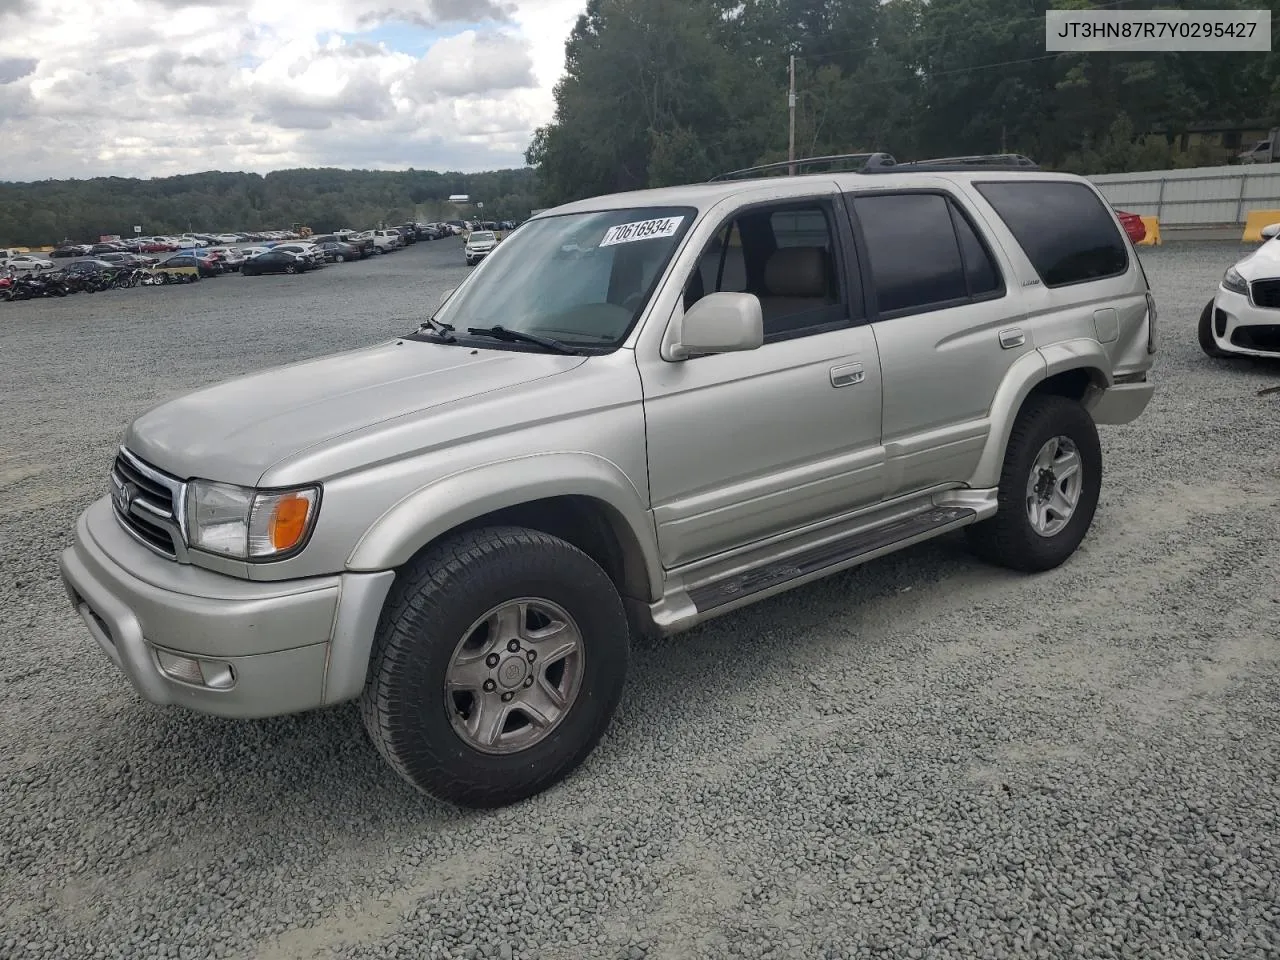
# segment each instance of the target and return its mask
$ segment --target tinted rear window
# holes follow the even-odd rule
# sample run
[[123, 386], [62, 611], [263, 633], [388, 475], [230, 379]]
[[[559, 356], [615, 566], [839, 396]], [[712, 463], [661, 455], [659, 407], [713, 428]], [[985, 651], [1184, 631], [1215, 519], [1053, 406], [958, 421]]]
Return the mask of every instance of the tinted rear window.
[[974, 185], [1007, 224], [1046, 286], [1052, 288], [1124, 274], [1128, 266], [1128, 253], [1118, 227], [1096, 194], [1084, 184], [1067, 182], [1023, 181], [1019, 182], [979, 183]]

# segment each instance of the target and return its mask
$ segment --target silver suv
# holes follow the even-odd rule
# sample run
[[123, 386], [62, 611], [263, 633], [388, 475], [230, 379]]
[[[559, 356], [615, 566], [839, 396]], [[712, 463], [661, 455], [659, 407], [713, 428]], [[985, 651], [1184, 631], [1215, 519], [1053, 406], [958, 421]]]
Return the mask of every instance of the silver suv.
[[774, 169], [741, 170], [709, 183], [596, 197], [539, 213], [493, 251], [417, 330], [385, 343], [273, 369], [202, 389], [144, 413], [127, 428], [105, 495], [81, 516], [60, 565], [70, 600], [94, 638], [146, 700], [234, 718], [279, 715], [358, 699], [369, 737], [393, 768], [418, 789], [463, 806], [496, 806], [531, 796], [568, 775], [593, 749], [619, 703], [635, 632], [671, 634], [771, 595], [962, 527], [979, 558], [1021, 571], [1044, 571], [1063, 563], [1087, 535], [1104, 470], [1095, 426], [1135, 420], [1152, 397], [1156, 312], [1140, 262], [1110, 207], [1086, 179], [1042, 172], [1021, 158], [971, 158], [898, 164], [879, 154], [854, 157], [858, 170], [773, 177]]

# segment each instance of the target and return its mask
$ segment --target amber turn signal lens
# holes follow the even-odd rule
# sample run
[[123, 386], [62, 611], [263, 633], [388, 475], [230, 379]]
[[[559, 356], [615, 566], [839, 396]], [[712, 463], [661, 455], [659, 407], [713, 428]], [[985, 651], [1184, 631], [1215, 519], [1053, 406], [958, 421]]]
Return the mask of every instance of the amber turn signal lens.
[[295, 494], [291, 494], [280, 499], [276, 505], [269, 522], [269, 536], [273, 548], [278, 551], [289, 550], [298, 544], [307, 529], [307, 522], [311, 504], [308, 498]]

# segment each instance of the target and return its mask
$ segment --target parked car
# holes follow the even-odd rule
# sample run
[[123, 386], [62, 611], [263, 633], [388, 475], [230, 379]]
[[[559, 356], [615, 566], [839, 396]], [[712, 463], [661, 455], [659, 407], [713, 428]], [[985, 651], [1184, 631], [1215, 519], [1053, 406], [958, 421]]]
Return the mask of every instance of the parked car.
[[464, 245], [464, 254], [466, 265], [472, 266], [479, 262], [496, 248], [498, 242], [495, 232], [484, 230], [477, 230], [471, 232]]
[[326, 262], [323, 254], [316, 245], [308, 241], [283, 243], [276, 246], [272, 250], [290, 253], [308, 260], [315, 266], [321, 266]]
[[384, 254], [404, 248], [404, 239], [396, 230], [374, 230], [371, 236], [378, 253]]
[[1132, 243], [1136, 245], [1142, 242], [1146, 236], [1146, 227], [1142, 220], [1141, 215], [1117, 209], [1116, 214]]
[[77, 260], [65, 266], [61, 272], [72, 275], [87, 275], [119, 269], [121, 265], [99, 258], [87, 258]]
[[20, 254], [9, 258], [5, 262], [5, 266], [17, 273], [35, 273], [54, 269], [56, 265], [50, 260], [26, 254]]
[[58, 247], [48, 254], [51, 259], [67, 259], [80, 257], [88, 255], [90, 247], [84, 245], [66, 245]]
[[1226, 270], [1214, 295], [1203, 308], [1198, 324], [1198, 341], [1203, 353], [1214, 358], [1247, 357], [1280, 358], [1280, 238], [1280, 222], [1263, 227], [1263, 244]]
[[339, 263], [358, 260], [362, 258], [360, 248], [352, 244], [335, 241], [324, 241], [314, 245], [327, 262], [335, 262]]
[[97, 259], [119, 267], [145, 268], [153, 266], [159, 262], [159, 258], [126, 252], [110, 252], [99, 255]]
[[212, 258], [200, 255], [193, 251], [186, 251], [164, 258], [156, 265], [156, 269], [195, 268], [199, 277], [208, 278], [219, 276], [222, 272], [221, 266]]
[[242, 275], [247, 277], [268, 274], [295, 274], [315, 269], [319, 266], [312, 258], [277, 248], [245, 261], [241, 268]]
[[225, 272], [233, 272], [238, 271], [246, 258], [240, 251], [235, 248], [227, 246], [212, 246], [201, 252], [207, 257], [217, 262]]
[[[592, 197], [538, 214], [467, 277], [417, 329], [375, 345], [261, 371], [170, 400], [131, 421], [110, 471], [110, 492], [82, 513], [60, 563], [68, 599], [90, 635], [147, 700], [235, 718], [277, 716], [358, 699], [367, 733], [389, 765], [417, 789], [465, 806], [490, 807], [522, 800], [565, 778], [593, 751], [622, 698], [632, 633], [670, 634], [816, 579], [962, 528], [980, 558], [1018, 571], [1043, 572], [1068, 562], [1090, 529], [1104, 478], [1097, 425], [1136, 421], [1150, 402], [1158, 316], [1142, 267], [1098, 188], [1085, 178], [990, 160], [899, 164], [876, 154], [859, 171], [763, 179], [774, 164], [709, 183]], [[246, 272], [284, 254], [273, 251], [245, 264]]]

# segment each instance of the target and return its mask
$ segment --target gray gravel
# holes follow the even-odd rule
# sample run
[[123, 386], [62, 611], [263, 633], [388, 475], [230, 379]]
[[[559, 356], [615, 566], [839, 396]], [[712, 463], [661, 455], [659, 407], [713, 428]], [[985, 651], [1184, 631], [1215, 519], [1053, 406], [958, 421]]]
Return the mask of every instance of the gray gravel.
[[169, 395], [279, 361], [355, 346], [402, 331], [465, 273], [456, 241], [443, 241], [297, 278], [220, 278], [190, 287], [142, 289], [0, 306], [0, 944], [2, 958], [602, 958], [1245, 957], [1280, 956], [1280, 584], [1279, 396], [1256, 393], [1280, 382], [1280, 365], [1208, 361], [1194, 345], [1194, 319], [1239, 245], [1186, 243], [1143, 252], [1163, 315], [1162, 389], [1140, 423], [1103, 431], [1108, 474], [1094, 531], [1069, 565], [1040, 577], [1015, 576], [978, 565], [957, 538], [932, 543], [731, 615], [676, 640], [641, 644], [619, 719], [590, 761], [567, 783], [520, 806], [485, 815], [452, 811], [416, 796], [377, 760], [350, 705], [293, 718], [235, 723], [154, 708], [139, 701], [90, 642], [61, 595], [55, 564], [75, 514], [103, 491], [110, 454], [129, 418]]

